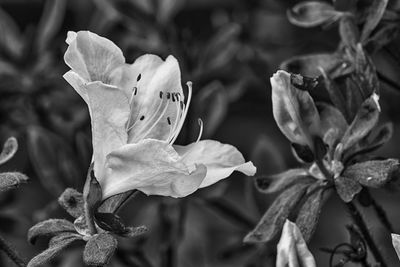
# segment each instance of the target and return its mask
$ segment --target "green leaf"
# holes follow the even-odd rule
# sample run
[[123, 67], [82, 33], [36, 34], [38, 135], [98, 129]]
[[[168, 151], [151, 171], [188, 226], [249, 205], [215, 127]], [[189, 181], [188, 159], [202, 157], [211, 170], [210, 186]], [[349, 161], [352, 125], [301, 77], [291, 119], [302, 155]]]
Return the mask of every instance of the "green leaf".
[[86, 265], [93, 266], [104, 266], [108, 264], [114, 252], [117, 247], [118, 243], [117, 239], [110, 234], [106, 233], [101, 233], [93, 236], [89, 239], [86, 245], [83, 254], [83, 258]]
[[5, 173], [0, 173], [0, 192], [6, 191], [17, 188], [21, 183], [25, 183], [27, 182], [29, 178], [25, 175], [21, 173], [17, 172], [3, 172]]
[[4, 164], [5, 163], [11, 159], [14, 156], [18, 149], [18, 143], [16, 138], [14, 137], [9, 137], [6, 141], [3, 146], [3, 148], [0, 154], [0, 165]]
[[311, 181], [315, 178], [311, 178], [307, 170], [300, 168], [295, 169], [290, 169], [284, 172], [273, 175], [267, 176], [255, 177], [255, 185], [257, 189], [261, 192], [266, 194], [279, 192], [293, 185], [298, 182], [302, 182], [303, 180], [307, 180]]
[[77, 218], [83, 215], [84, 213], [84, 204], [83, 197], [82, 193], [81, 193], [76, 190], [72, 188], [67, 188], [60, 196], [58, 199], [58, 202], [72, 217]]
[[391, 234], [392, 239], [392, 243], [397, 255], [400, 261], [400, 235], [396, 234], [391, 233], [393, 234]]
[[321, 130], [323, 134], [323, 141], [332, 149], [342, 137], [347, 129], [348, 125], [345, 118], [341, 112], [335, 107], [329, 104], [318, 102], [317, 105], [321, 120]]
[[31, 259], [27, 266], [28, 267], [41, 267], [43, 266], [55, 257], [64, 251], [67, 247], [71, 246], [74, 242], [82, 240], [82, 238], [80, 235], [71, 233], [63, 233], [61, 234], [56, 236], [51, 239], [49, 243], [49, 248], [44, 251], [38, 255]]
[[371, 33], [376, 27], [381, 19], [385, 11], [386, 7], [388, 3], [388, 0], [371, 0], [372, 4], [368, 7], [367, 12], [366, 10], [365, 22], [361, 35], [361, 40], [363, 41], [367, 39]]
[[347, 203], [352, 201], [355, 195], [359, 193], [362, 189], [362, 187], [359, 183], [359, 182], [354, 179], [341, 176], [339, 176], [334, 179], [336, 190], [338, 194], [343, 201]]
[[398, 169], [399, 163], [398, 159], [388, 159], [384, 160], [373, 160], [354, 164], [348, 167], [344, 170], [343, 175], [357, 181], [361, 184], [368, 187], [378, 188], [383, 186], [390, 181], [392, 172]]
[[354, 145], [369, 133], [377, 123], [379, 117], [380, 109], [378, 101], [379, 97], [375, 93], [364, 101], [357, 113], [352, 123], [348, 128], [341, 141], [343, 145], [343, 150], [347, 149]]
[[333, 6], [329, 4], [324, 2], [312, 1], [307, 1], [305, 2], [300, 2], [287, 12], [287, 16], [290, 22], [295, 25], [302, 27], [313, 27], [318, 26], [324, 24], [330, 24], [334, 22], [339, 19], [342, 13], [335, 10]]
[[307, 145], [313, 148], [313, 143], [312, 136], [320, 136], [320, 120], [319, 115], [313, 100], [308, 92], [296, 89], [292, 84], [291, 74], [284, 71], [280, 70], [271, 77], [272, 94], [273, 114], [276, 122], [281, 131], [282, 131], [291, 142], [302, 145]]
[[38, 223], [29, 229], [28, 234], [28, 241], [33, 244], [36, 242], [37, 238], [44, 237], [52, 237], [60, 234], [61, 233], [68, 232], [72, 233], [76, 232], [73, 224], [70, 222], [64, 219], [48, 219], [50, 220], [43, 221]]
[[304, 181], [303, 183], [298, 183], [290, 187], [284, 191], [277, 197], [252, 231], [246, 235], [243, 242], [250, 243], [269, 242], [277, 237], [281, 230], [286, 220], [289, 216], [293, 210], [295, 210], [297, 206], [303, 197], [307, 190], [307, 189], [312, 183]]
[[313, 189], [311, 194], [307, 196], [306, 200], [300, 209], [296, 219], [296, 224], [299, 228], [306, 242], [310, 240], [317, 226], [322, 208], [327, 198], [328, 197], [324, 197], [324, 193], [326, 192], [326, 188], [320, 186], [322, 185], [316, 185], [321, 187], [319, 188]]

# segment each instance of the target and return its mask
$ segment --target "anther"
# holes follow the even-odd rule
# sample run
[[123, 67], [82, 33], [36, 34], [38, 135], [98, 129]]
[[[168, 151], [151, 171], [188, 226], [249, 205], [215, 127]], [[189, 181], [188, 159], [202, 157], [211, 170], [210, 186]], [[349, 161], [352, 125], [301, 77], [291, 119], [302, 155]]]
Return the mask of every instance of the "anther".
[[170, 126], [171, 124], [170, 117], [167, 117], [167, 121]]
[[137, 83], [141, 78], [141, 72], [137, 77]]
[[133, 91], [134, 95], [137, 95], [137, 87], [134, 87], [133, 89], [134, 93]]
[[163, 94], [163, 92], [161, 90], [159, 93], [159, 96], [162, 100]]
[[170, 99], [171, 94], [168, 92], [167, 93], [167, 99]]
[[144, 120], [145, 116], [143, 114], [140, 118], [141, 121]]

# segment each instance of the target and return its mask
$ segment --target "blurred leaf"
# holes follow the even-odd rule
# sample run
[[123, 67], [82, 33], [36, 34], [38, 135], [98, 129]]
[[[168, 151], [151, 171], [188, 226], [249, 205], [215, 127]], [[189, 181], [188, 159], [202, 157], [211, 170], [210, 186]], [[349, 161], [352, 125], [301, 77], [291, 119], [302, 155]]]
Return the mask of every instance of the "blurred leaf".
[[49, 246], [50, 247], [38, 255], [31, 259], [27, 266], [28, 267], [41, 267], [48, 262], [65, 250], [66, 248], [70, 246], [75, 242], [83, 239], [80, 235], [79, 235], [71, 233], [64, 233], [54, 237], [50, 240]]
[[394, 248], [399, 259], [400, 261], [400, 235], [394, 234], [393, 233], [391, 234], [392, 240], [392, 244]]
[[363, 29], [362, 28], [361, 39], [362, 41], [367, 39], [371, 33], [376, 27], [381, 19], [385, 11], [386, 7], [388, 3], [388, 0], [371, 0], [371, 4], [368, 8], [365, 17], [365, 23]]
[[81, 193], [76, 190], [72, 188], [67, 188], [60, 196], [58, 199], [58, 202], [72, 217], [77, 218], [83, 215], [84, 213], [84, 204], [83, 197], [82, 193]]
[[354, 197], [357, 194], [362, 190], [362, 186], [359, 183], [359, 182], [352, 178], [342, 177], [344, 176], [339, 176], [334, 179], [336, 190], [338, 194], [343, 201], [347, 203], [351, 201]]
[[276, 122], [282, 132], [291, 142], [303, 145], [313, 146], [312, 136], [320, 136], [320, 120], [318, 112], [312, 98], [308, 92], [296, 89], [292, 84], [291, 74], [284, 71], [279, 71], [271, 77], [272, 95], [273, 114]]
[[196, 103], [195, 103], [199, 118], [204, 122], [204, 129], [203, 134], [204, 138], [208, 138], [212, 136], [225, 117], [227, 113], [228, 105], [228, 101], [227, 96], [224, 90], [224, 86], [219, 82], [212, 82], [205, 87], [201, 89], [201, 90], [196, 97]]
[[115, 237], [110, 234], [106, 233], [102, 233], [94, 235], [90, 238], [86, 244], [83, 254], [83, 259], [85, 263], [90, 266], [104, 266], [108, 264], [117, 247], [118, 243]]
[[381, 27], [369, 38], [365, 41], [366, 45], [365, 43], [366, 50], [372, 54], [378, 51], [388, 44], [395, 38], [396, 38], [400, 30], [397, 24], [393, 25], [392, 24], [388, 24]]
[[299, 74], [311, 77], [319, 76], [321, 73], [320, 69], [322, 69], [329, 74], [331, 70], [340, 65], [343, 60], [337, 54], [333, 53], [334, 54], [326, 53], [322, 53], [318, 54], [312, 54], [296, 56], [290, 58], [286, 60], [281, 63], [280, 68], [288, 71], [292, 73], [299, 73]]
[[16, 138], [14, 137], [9, 137], [6, 141], [3, 146], [3, 148], [0, 154], [0, 165], [4, 164], [5, 163], [11, 159], [14, 156], [18, 149], [18, 143]]
[[47, 48], [51, 40], [52, 40], [59, 30], [63, 21], [67, 2], [66, 0], [47, 0], [46, 3], [43, 14], [38, 26], [36, 39], [37, 43], [37, 49], [41, 52]]
[[378, 101], [379, 97], [375, 94], [374, 94], [366, 100], [364, 102], [358, 111], [356, 116], [344, 135], [341, 141], [343, 145], [343, 149], [345, 150], [349, 148], [355, 144], [360, 140], [367, 135], [376, 124], [379, 117], [380, 109]]
[[278, 146], [274, 141], [272, 136], [268, 136], [264, 134], [259, 136], [254, 144], [254, 147], [250, 157], [250, 159], [254, 164], [257, 168], [257, 175], [267, 175], [279, 172], [286, 168], [286, 163], [283, 154]]
[[64, 140], [43, 128], [34, 126], [28, 128], [27, 133], [28, 134], [27, 141], [27, 145], [29, 156], [35, 171], [43, 186], [51, 193], [58, 197], [68, 185], [73, 185], [80, 176], [78, 169], [79, 169], [74, 159], [75, 158], [71, 149], [65, 142]]
[[186, 0], [158, 0], [157, 3], [157, 19], [161, 24], [168, 23], [169, 23], [185, 4]]
[[64, 219], [48, 219], [50, 220], [43, 221], [38, 223], [30, 228], [28, 232], [28, 242], [32, 243], [33, 244], [36, 242], [37, 238], [44, 237], [53, 237], [62, 233], [66, 232], [75, 233], [75, 229], [73, 224], [70, 222]]
[[355, 45], [359, 42], [360, 34], [355, 21], [353, 17], [351, 16], [343, 16], [340, 20], [339, 27], [339, 31], [341, 38], [342, 42], [347, 46], [351, 48], [355, 47]]
[[287, 16], [290, 22], [295, 25], [301, 27], [313, 27], [318, 26], [324, 24], [330, 24], [334, 22], [339, 19], [342, 13], [335, 10], [333, 6], [329, 4], [324, 2], [310, 1], [305, 1], [297, 4], [291, 9], [287, 11]]
[[316, 185], [321, 187], [320, 188], [312, 189], [313, 192], [308, 195], [306, 200], [300, 209], [295, 223], [299, 228], [306, 242], [310, 240], [313, 235], [318, 223], [321, 211], [324, 204], [327, 198], [326, 196], [324, 199], [324, 193], [326, 193], [326, 188]]
[[10, 53], [12, 56], [17, 57], [21, 55], [23, 44], [18, 26], [15, 22], [4, 10], [0, 9], [0, 33], [1, 31], [0, 40], [0, 55], [4, 54], [8, 56], [7, 53]]
[[298, 183], [290, 187], [281, 193], [275, 200], [260, 220], [256, 227], [249, 233], [248, 233], [244, 239], [244, 242], [249, 243], [267, 242], [275, 239], [281, 230], [286, 220], [290, 215], [292, 211], [296, 208], [298, 204], [301, 200], [306, 192], [308, 187], [313, 184], [308, 181], [303, 181], [302, 183]]
[[343, 173], [344, 176], [354, 180], [365, 186], [376, 188], [382, 187], [383, 186], [390, 181], [392, 172], [398, 169], [399, 165], [399, 161], [396, 159], [387, 159], [385, 160], [373, 160], [354, 164], [346, 168]]
[[295, 169], [290, 169], [286, 171], [273, 175], [257, 177], [255, 179], [255, 183], [256, 187], [260, 192], [265, 193], [275, 193], [284, 190], [300, 181], [300, 183], [304, 180], [311, 182], [315, 179], [310, 176], [307, 170], [300, 168]]
[[11, 189], [17, 188], [21, 183], [26, 183], [29, 178], [25, 175], [21, 173], [17, 172], [2, 172], [4, 173], [0, 173], [0, 192], [7, 191]]

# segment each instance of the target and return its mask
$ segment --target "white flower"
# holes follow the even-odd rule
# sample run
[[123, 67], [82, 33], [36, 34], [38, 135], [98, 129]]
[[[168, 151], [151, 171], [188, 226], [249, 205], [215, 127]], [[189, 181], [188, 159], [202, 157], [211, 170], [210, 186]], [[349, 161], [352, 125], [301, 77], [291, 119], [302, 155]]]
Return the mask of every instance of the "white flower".
[[188, 98], [186, 103], [181, 84], [179, 64], [173, 56], [169, 56], [165, 61], [154, 55], [142, 55], [132, 64], [127, 64], [121, 50], [112, 41], [87, 31], [69, 32], [66, 41], [69, 45], [64, 57], [66, 64], [72, 69], [63, 76], [87, 103], [92, 122], [93, 161], [95, 175], [102, 187], [104, 199], [116, 194], [134, 189], [138, 189], [147, 194], [181, 197], [191, 194], [199, 188], [211, 185], [227, 177], [236, 170], [252, 176], [257, 170], [251, 162], [245, 162], [243, 156], [235, 147], [211, 140], [198, 141], [187, 146], [179, 146], [173, 145], [184, 123], [191, 97], [191, 84], [188, 82]]

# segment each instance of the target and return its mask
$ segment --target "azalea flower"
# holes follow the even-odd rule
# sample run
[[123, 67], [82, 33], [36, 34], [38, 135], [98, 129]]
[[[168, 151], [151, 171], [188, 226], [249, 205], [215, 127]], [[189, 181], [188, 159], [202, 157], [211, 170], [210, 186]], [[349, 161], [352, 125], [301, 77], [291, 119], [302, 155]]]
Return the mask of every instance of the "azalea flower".
[[276, 267], [315, 267], [316, 263], [314, 258], [310, 251], [308, 250], [307, 245], [299, 229], [296, 224], [288, 220], [286, 220], [285, 224], [284, 224], [280, 240], [277, 246], [277, 250]]
[[104, 199], [129, 190], [137, 189], [147, 194], [177, 197], [184, 197], [203, 187], [209, 186], [227, 177], [235, 170], [248, 175], [255, 175], [256, 169], [253, 164], [245, 161], [242, 155], [235, 147], [212, 140], [198, 140], [186, 146], [179, 146], [174, 143], [180, 132], [187, 114], [192, 92], [191, 83], [187, 84], [188, 90], [186, 102], [181, 84], [180, 69], [177, 60], [172, 56], [167, 57], [165, 61], [155, 55], [148, 54], [137, 58], [133, 64], [127, 64], [122, 52], [112, 41], [87, 31], [69, 32], [66, 41], [69, 46], [64, 57], [66, 64], [72, 69], [63, 76], [88, 105], [92, 123], [93, 162], [95, 175], [102, 187]]

